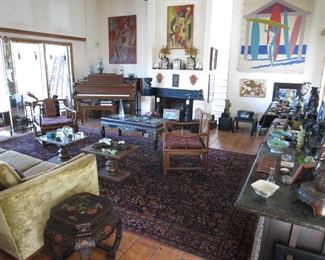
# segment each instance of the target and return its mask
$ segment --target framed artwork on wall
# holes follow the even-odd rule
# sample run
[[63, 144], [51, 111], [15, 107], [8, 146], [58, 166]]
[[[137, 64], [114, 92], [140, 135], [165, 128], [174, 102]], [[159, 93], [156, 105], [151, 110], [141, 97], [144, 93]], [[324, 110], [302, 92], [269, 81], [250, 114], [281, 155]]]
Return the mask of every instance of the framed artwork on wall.
[[169, 48], [180, 49], [184, 49], [190, 46], [193, 46], [193, 26], [194, 6], [192, 3], [191, 5], [171, 6], [167, 6], [167, 45]]
[[215, 48], [211, 47], [210, 50], [210, 58], [209, 69], [212, 70], [216, 70], [217, 66], [217, 62], [218, 50]]
[[313, 10], [314, 1], [293, 1], [289, 0], [281, 1], [266, 1], [246, 0], [243, 11], [241, 39], [239, 63], [238, 69], [242, 71], [258, 72], [301, 73], [304, 71], [304, 66], [307, 52], [309, 48], [308, 45], [309, 36], [311, 31], [312, 19], [311, 11]]
[[172, 87], [179, 87], [179, 74], [173, 74], [172, 77]]
[[243, 97], [248, 97], [265, 98], [266, 90], [266, 80], [257, 80], [245, 79], [241, 79], [240, 82], [240, 96]]
[[215, 80], [215, 75], [213, 74], [209, 74], [208, 90], [208, 96], [207, 101], [208, 103], [212, 102], [214, 98], [214, 94]]
[[131, 16], [108, 17], [109, 42], [109, 64], [137, 64], [137, 57], [136, 48], [137, 50], [136, 41], [136, 15], [129, 15]]

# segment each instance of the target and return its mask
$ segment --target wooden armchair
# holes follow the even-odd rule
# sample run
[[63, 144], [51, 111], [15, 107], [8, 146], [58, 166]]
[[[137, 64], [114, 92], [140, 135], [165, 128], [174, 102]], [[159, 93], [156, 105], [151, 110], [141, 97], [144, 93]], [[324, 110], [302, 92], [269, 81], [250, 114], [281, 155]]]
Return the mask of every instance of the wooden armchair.
[[38, 100], [36, 106], [40, 108], [39, 114], [34, 117], [34, 119], [36, 126], [43, 136], [47, 131], [53, 131], [57, 129], [65, 126], [69, 126], [73, 128], [76, 133], [78, 130], [77, 118], [76, 111], [67, 107], [67, 99], [62, 99], [46, 98], [48, 99]]
[[[179, 169], [186, 170], [203, 169], [207, 174], [208, 168], [208, 161], [209, 139], [209, 127], [211, 115], [203, 112], [200, 120], [191, 122], [182, 122], [168, 121], [164, 123], [163, 146], [163, 161], [164, 175], [166, 175], [168, 170], [177, 170]], [[170, 166], [170, 160], [173, 155], [183, 156], [196, 155], [200, 158], [202, 162], [201, 166]], [[198, 129], [197, 133], [194, 132], [193, 129]]]

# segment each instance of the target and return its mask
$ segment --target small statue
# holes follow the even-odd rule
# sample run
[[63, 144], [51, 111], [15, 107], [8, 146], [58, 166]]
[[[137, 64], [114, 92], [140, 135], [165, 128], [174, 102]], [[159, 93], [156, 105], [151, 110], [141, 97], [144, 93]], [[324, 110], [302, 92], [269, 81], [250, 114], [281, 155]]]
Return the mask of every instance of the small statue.
[[230, 110], [231, 104], [229, 99], [226, 99], [225, 102], [224, 114], [228, 114], [226, 115], [230, 116]]
[[303, 126], [300, 126], [300, 130], [297, 136], [297, 143], [296, 147], [297, 151], [301, 151], [302, 147], [303, 147], [305, 138], [306, 131], [304, 130]]

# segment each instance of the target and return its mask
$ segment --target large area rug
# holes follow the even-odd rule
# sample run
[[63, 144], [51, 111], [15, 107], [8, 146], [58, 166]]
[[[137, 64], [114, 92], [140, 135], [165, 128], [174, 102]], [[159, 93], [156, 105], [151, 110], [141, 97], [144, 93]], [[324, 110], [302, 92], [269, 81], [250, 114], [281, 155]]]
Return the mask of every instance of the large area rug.
[[[153, 151], [153, 144], [149, 139], [139, 136], [128, 136], [118, 137], [114, 132], [110, 132], [109, 137], [116, 139], [121, 138], [129, 143], [137, 144], [141, 148], [136, 152], [129, 155], [121, 164], [121, 168], [126, 168], [133, 174], [121, 183], [113, 183], [100, 181], [100, 190], [101, 196], [110, 198], [118, 208], [125, 228], [160, 241], [174, 247], [208, 259], [248, 259], [255, 231], [256, 221], [256, 216], [238, 210], [234, 207], [234, 203], [246, 178], [253, 161], [254, 156], [211, 149], [209, 155], [209, 173], [205, 174], [201, 171], [171, 171], [167, 176], [163, 176], [162, 161], [162, 148], [160, 142], [157, 151]], [[0, 148], [15, 150], [45, 160], [57, 154], [57, 147], [50, 145], [44, 149], [34, 138], [32, 134], [0, 142]], [[71, 155], [79, 154], [79, 149], [90, 143], [98, 141], [100, 137], [99, 131], [94, 129], [83, 129], [86, 133], [88, 138], [70, 147]], [[194, 158], [177, 158], [173, 163], [195, 163]], [[104, 159], [97, 157], [99, 168], [104, 166]]]

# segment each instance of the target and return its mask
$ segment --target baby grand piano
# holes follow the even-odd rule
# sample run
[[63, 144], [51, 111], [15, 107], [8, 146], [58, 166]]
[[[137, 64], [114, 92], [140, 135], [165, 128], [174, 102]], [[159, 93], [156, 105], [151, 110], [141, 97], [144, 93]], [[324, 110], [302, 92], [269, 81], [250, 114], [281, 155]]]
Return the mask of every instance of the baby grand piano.
[[[82, 124], [83, 124], [85, 117], [85, 112], [92, 110], [105, 110], [110, 111], [117, 114], [115, 101], [122, 99], [130, 104], [130, 114], [134, 114], [135, 110], [135, 102], [136, 98], [137, 88], [135, 83], [124, 83], [123, 75], [109, 74], [92, 74], [88, 75], [87, 82], [77, 83], [74, 84], [74, 98], [77, 110], [80, 116]], [[104, 105], [100, 103], [103, 101], [113, 101], [110, 106], [106, 104]], [[88, 104], [83, 101], [92, 101]]]

